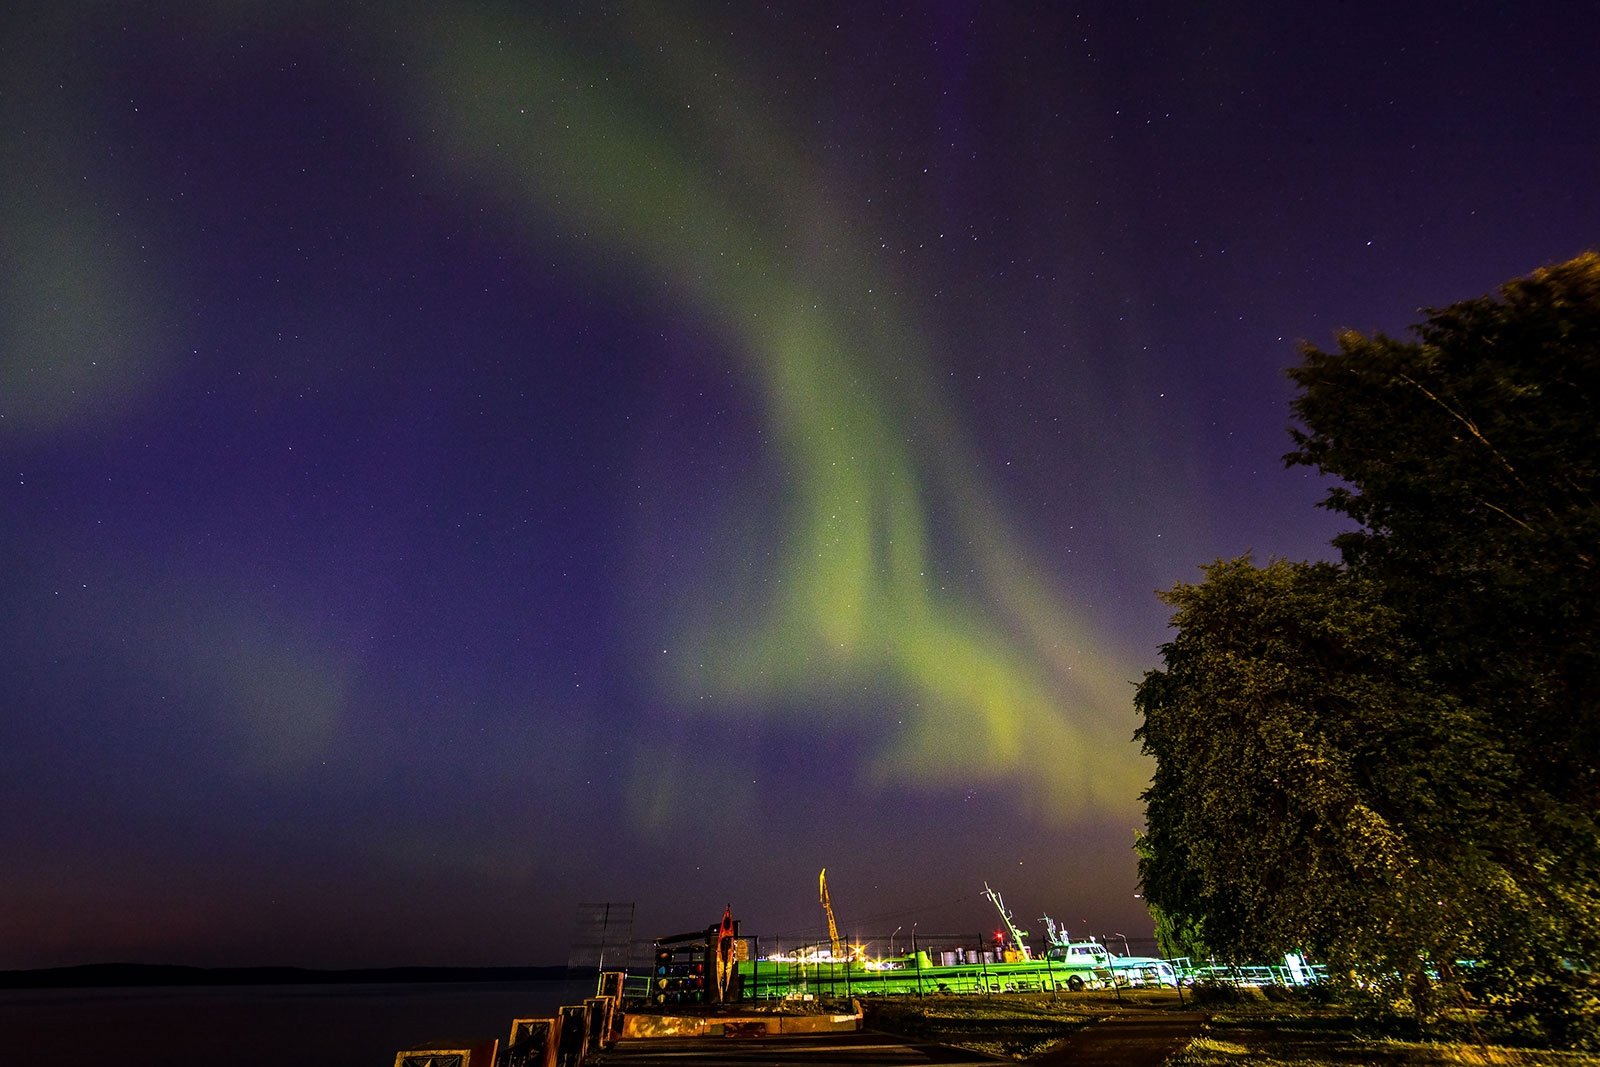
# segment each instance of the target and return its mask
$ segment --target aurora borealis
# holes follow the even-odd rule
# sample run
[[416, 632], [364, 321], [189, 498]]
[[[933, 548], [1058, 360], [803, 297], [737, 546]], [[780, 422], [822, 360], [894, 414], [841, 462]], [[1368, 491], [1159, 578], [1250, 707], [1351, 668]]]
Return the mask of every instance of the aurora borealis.
[[1143, 935], [1130, 846], [1146, 771], [1133, 742], [1132, 683], [1154, 662], [1166, 615], [1153, 593], [1220, 555], [1321, 555], [1335, 520], [1311, 508], [1323, 487], [1281, 467], [1293, 344], [1344, 328], [1399, 330], [1420, 302], [1447, 303], [1594, 243], [1600, 158], [1575, 122], [1600, 96], [1575, 35], [1488, 9], [1445, 24], [1364, 4], [1322, 13], [1126, 13], [1114, 5], [229, 5], [85, 5], [7, 15], [0, 102], [8, 196], [0, 210], [0, 451], [6, 460], [0, 758], [13, 875], [0, 884], [0, 910], [21, 917], [0, 968], [98, 961], [343, 965], [560, 962], [578, 900], [638, 901], [642, 937], [710, 922], [729, 900], [753, 933], [802, 936], [820, 924], [810, 888], [824, 865], [845, 925], [983, 928], [985, 879], [1025, 914]]
[[[850, 705], [849, 688], [878, 687], [900, 711], [880, 769], [915, 781], [956, 764], [969, 779], [1023, 778], [1055, 809], [1074, 813], [1089, 800], [1123, 802], [1139, 776], [1118, 744], [1103, 776], [1082, 773], [1085, 761], [1106, 754], [1101, 717], [1120, 697], [1106, 681], [1107, 659], [1069, 614], [1028, 595], [1042, 584], [1006, 545], [1003, 523], [938, 396], [922, 384], [926, 349], [892, 292], [876, 295], [894, 276], [861, 255], [848, 235], [860, 225], [822, 195], [806, 161], [748, 107], [719, 120], [714, 85], [684, 85], [685, 111], [706, 100], [711, 137], [728, 147], [710, 167], [662, 136], [662, 116], [630, 113], [620, 94], [582, 87], [583, 73], [543, 46], [541, 28], [513, 19], [474, 21], [453, 15], [447, 25], [417, 30], [417, 37], [452, 42], [421, 85], [438, 87], [443, 103], [425, 113], [428, 127], [446, 140], [439, 152], [488, 177], [506, 212], [547, 211], [622, 255], [721, 335], [757, 397], [758, 421], [790, 499], [755, 516], [754, 543], [780, 546], [759, 579], [770, 592], [741, 590], [726, 564], [712, 566], [688, 611], [714, 618], [684, 640], [667, 630], [663, 655], [681, 695], [767, 708], [786, 700]], [[929, 511], [942, 499], [983, 565], [971, 593], [940, 595], [928, 534]], [[1024, 737], [1062, 754], [1055, 766], [1023, 759]], [[816, 251], [796, 250], [819, 229], [833, 232]], [[702, 53], [692, 66], [717, 70], [719, 59]], [[907, 435], [925, 426], [926, 445]], [[672, 35], [652, 20], [652, 37]], [[651, 74], [671, 83], [671, 67]]]

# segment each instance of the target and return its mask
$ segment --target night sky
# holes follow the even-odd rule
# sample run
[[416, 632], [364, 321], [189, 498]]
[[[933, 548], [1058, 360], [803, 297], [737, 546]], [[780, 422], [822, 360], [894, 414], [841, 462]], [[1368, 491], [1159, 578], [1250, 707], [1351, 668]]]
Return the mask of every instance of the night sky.
[[1389, 331], [1600, 241], [1598, 18], [1588, 4], [503, 4], [9, 4], [0, 40], [0, 969], [105, 961], [332, 966], [564, 962], [579, 901], [636, 901], [641, 938], [706, 926], [731, 902], [747, 934], [819, 937], [816, 874], [823, 866], [846, 935], [992, 930], [986, 879], [1031, 929], [1046, 911], [1072, 930], [1149, 936], [1130, 851], [1149, 770], [1133, 741], [1132, 685], [1156, 663], [1169, 612], [1153, 595], [1218, 557], [1325, 557], [1340, 520], [1314, 507], [1327, 483], [1282, 465], [1297, 342], [1330, 346], [1339, 328]]

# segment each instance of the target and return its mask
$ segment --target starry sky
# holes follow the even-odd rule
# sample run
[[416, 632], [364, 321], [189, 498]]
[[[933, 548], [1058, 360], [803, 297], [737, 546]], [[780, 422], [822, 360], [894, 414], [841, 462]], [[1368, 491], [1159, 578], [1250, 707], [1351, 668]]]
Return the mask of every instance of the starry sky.
[[1220, 556], [1324, 558], [1340, 520], [1315, 507], [1327, 484], [1283, 463], [1295, 346], [1349, 328], [1397, 332], [1438, 306], [1595, 246], [1600, 213], [1596, 15], [1585, 5], [1003, 3], [85, 3], [8, 5], [0, 42], [0, 845], [0, 969], [107, 961], [334, 966], [563, 963], [580, 901], [633, 901], [641, 938], [705, 926], [730, 902], [748, 934], [820, 937], [820, 867], [847, 936], [990, 930], [989, 881], [1030, 929], [1046, 911], [1078, 931], [1149, 936], [1130, 849], [1149, 768], [1133, 742], [1132, 691], [1169, 631], [1155, 594]]

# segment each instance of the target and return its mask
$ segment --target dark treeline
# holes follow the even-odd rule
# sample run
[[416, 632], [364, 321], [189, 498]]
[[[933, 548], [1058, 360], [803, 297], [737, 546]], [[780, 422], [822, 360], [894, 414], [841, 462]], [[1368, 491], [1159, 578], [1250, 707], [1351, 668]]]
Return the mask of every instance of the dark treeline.
[[282, 985], [544, 981], [564, 979], [573, 975], [565, 966], [497, 967], [436, 967], [422, 966], [328, 970], [282, 966], [209, 968], [174, 965], [112, 963], [41, 969], [0, 971], [0, 989], [47, 988]]

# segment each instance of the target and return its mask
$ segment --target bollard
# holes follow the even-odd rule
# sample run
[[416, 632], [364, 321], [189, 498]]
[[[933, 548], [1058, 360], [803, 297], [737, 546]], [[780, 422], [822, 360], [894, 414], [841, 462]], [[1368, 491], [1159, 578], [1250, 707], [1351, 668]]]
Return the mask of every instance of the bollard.
[[557, 1018], [513, 1019], [507, 1046], [507, 1057], [504, 1067], [556, 1067]]
[[626, 1014], [622, 1000], [618, 998], [610, 998], [610, 1010], [608, 1014], [608, 1026], [605, 1044], [607, 1048], [621, 1038]]
[[585, 999], [587, 1039], [588, 1048], [595, 1051], [602, 1050], [610, 1044], [610, 1037], [614, 1004], [611, 998], [602, 996]]
[[626, 973], [622, 971], [602, 971], [598, 982], [597, 995], [611, 997], [620, 1003], [623, 996], [623, 990]]
[[437, 1042], [399, 1051], [396, 1055], [393, 1067], [495, 1067], [499, 1043], [497, 1039], [479, 1043], [459, 1042]]
[[569, 1006], [559, 1008], [556, 1047], [556, 1067], [580, 1067], [587, 1053], [587, 1025], [586, 1010], [583, 1005]]

